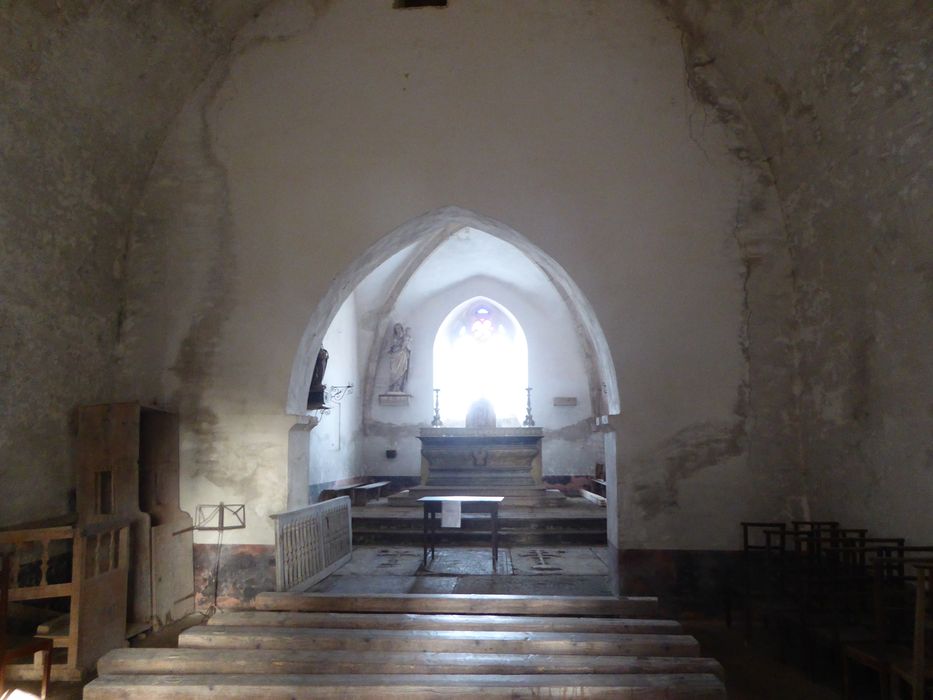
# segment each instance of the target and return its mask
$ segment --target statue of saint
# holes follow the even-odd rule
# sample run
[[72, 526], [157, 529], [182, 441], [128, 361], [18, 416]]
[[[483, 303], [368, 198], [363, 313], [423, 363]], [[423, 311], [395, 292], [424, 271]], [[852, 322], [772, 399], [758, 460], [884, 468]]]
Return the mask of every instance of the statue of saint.
[[388, 352], [389, 360], [389, 392], [405, 393], [408, 379], [411, 353], [411, 327], [406, 328], [400, 323], [395, 323], [393, 329], [393, 340]]
[[328, 351], [321, 346], [318, 354], [312, 376], [307, 405], [308, 410], [312, 410], [324, 407], [324, 395], [326, 388], [323, 382], [329, 356]]

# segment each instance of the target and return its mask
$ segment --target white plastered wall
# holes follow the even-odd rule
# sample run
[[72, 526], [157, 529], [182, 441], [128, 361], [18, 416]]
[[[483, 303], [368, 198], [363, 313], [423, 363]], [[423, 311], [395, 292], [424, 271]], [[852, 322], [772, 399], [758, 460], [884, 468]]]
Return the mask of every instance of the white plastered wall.
[[[249, 527], [224, 539], [232, 543], [272, 543], [269, 514], [286, 508], [289, 433], [303, 397], [300, 380], [311, 368], [294, 363], [321, 339], [308, 336], [316, 309], [330, 320], [351, 290], [332, 286], [346, 270], [359, 269], [361, 278], [379, 264], [382, 235], [409, 220], [403, 243], [421, 241], [420, 214], [453, 203], [493, 218], [489, 222], [450, 209], [449, 224], [513, 228], [556, 261], [591, 303], [619, 377], [625, 419], [617, 422], [617, 447], [627, 546], [726, 547], [734, 544], [735, 524], [763, 499], [765, 473], [751, 472], [742, 444], [680, 473], [677, 435], [727, 431], [747, 418], [736, 413], [736, 396], [747, 379], [742, 347], [744, 269], [737, 244], [737, 208], [758, 172], [731, 156], [732, 137], [703, 114], [686, 89], [679, 35], [651, 2], [453, 2], [444, 10], [393, 11], [391, 3], [335, 0], [318, 17], [303, 3], [274, 3], [259, 23], [245, 28], [229, 61], [217, 67], [180, 116], [156, 163], [137, 217], [129, 259], [128, 315], [121, 361], [126, 392], [178, 406], [183, 419], [182, 503], [247, 502]], [[360, 343], [374, 325], [362, 318]]]

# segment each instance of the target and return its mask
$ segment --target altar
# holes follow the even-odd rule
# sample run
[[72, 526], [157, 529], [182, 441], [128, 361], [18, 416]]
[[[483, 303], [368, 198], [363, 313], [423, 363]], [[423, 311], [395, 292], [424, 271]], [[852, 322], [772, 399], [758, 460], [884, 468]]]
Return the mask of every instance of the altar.
[[498, 427], [423, 427], [418, 436], [421, 443], [421, 484], [389, 498], [389, 504], [410, 506], [423, 496], [505, 496], [503, 506], [538, 506], [561, 503], [564, 495], [548, 487], [542, 482], [542, 429], [533, 427], [502, 428]]
[[421, 484], [427, 486], [482, 487], [495, 487], [540, 486], [542, 482], [541, 444], [543, 433], [541, 428], [465, 428], [439, 427], [421, 429], [419, 436], [421, 443]]

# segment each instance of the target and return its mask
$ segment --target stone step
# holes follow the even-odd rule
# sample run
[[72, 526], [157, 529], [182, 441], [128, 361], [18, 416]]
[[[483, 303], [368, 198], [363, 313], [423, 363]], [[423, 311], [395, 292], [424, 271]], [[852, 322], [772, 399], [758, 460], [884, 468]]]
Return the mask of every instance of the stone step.
[[382, 594], [351, 596], [322, 593], [261, 592], [255, 597], [256, 610], [303, 612], [417, 613], [424, 614], [476, 614], [536, 616], [590, 616], [638, 618], [652, 618], [658, 615], [658, 602], [656, 597], [565, 596], [541, 596], [478, 594]]
[[[550, 532], [533, 530], [500, 532], [499, 546], [530, 546], [581, 545], [598, 546], [607, 544], [607, 535], [605, 531], [587, 530], [563, 530]], [[384, 530], [380, 528], [359, 528], [354, 524], [353, 535], [353, 544], [358, 545], [377, 545], [422, 546], [422, 531], [413, 529]], [[436, 543], [440, 545], [489, 546], [489, 531], [444, 529], [438, 531]]]
[[230, 627], [242, 626], [294, 627], [330, 629], [385, 629], [466, 631], [589, 632], [679, 634], [682, 630], [680, 623], [672, 620], [581, 617], [547, 617], [492, 615], [452, 615], [363, 613], [240, 611], [220, 611], [207, 620], [207, 625]]
[[483, 653], [490, 654], [561, 654], [694, 657], [699, 655], [699, 647], [695, 639], [687, 635], [486, 631], [382, 630], [196, 626], [182, 632], [178, 641], [179, 648], [299, 650], [334, 651]]
[[[539, 517], [534, 519], [524, 518], [498, 517], [500, 533], [533, 531], [548, 532], [557, 532], [565, 530], [586, 530], [604, 532], [607, 526], [607, 521], [603, 512], [602, 517], [558, 518]], [[370, 516], [354, 514], [352, 520], [354, 529], [359, 528], [393, 530], [421, 530], [423, 523], [422, 513], [406, 517]], [[490, 525], [489, 515], [467, 514], [461, 516], [461, 530], [472, 529], [488, 533]]]
[[722, 668], [716, 660], [697, 657], [611, 656], [524, 654], [391, 652], [379, 651], [325, 651], [246, 649], [224, 649], [222, 656], [212, 649], [149, 649], [115, 649], [98, 661], [98, 674], [103, 675], [132, 674], [205, 674], [209, 673], [266, 674], [542, 674], [569, 673], [649, 674], [668, 673], [710, 673], [722, 677]]
[[480, 480], [490, 488], [499, 489], [513, 487], [534, 487], [534, 481], [529, 477], [501, 476], [491, 477], [480, 475], [473, 476], [465, 475], [439, 475], [431, 477], [427, 483], [427, 487], [470, 487]]
[[213, 698], [280, 700], [357, 700], [436, 700], [440, 698], [460, 698], [509, 699], [534, 697], [575, 698], [595, 698], [610, 700], [725, 700], [726, 693], [723, 683], [714, 674], [552, 674], [514, 675], [380, 675], [271, 675], [221, 674], [199, 675], [129, 675], [101, 676], [84, 688], [84, 700], [126, 700], [143, 697], [152, 700], [179, 700]]
[[426, 496], [462, 495], [485, 496], [504, 496], [502, 507], [548, 507], [565, 505], [566, 497], [558, 489], [549, 489], [543, 486], [525, 486], [477, 487], [469, 485], [449, 486], [420, 485], [389, 496], [386, 503], [391, 506], [411, 506], [420, 507], [419, 498]]

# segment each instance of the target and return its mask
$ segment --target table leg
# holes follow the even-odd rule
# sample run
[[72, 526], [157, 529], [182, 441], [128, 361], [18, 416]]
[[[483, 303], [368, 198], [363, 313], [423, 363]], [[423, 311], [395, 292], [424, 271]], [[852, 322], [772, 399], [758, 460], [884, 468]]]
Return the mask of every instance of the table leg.
[[491, 512], [492, 526], [492, 545], [493, 567], [493, 573], [497, 573], [498, 549], [498, 503], [494, 504]]
[[426, 567], [427, 563], [428, 539], [428, 506], [426, 502], [423, 505], [423, 566]]

